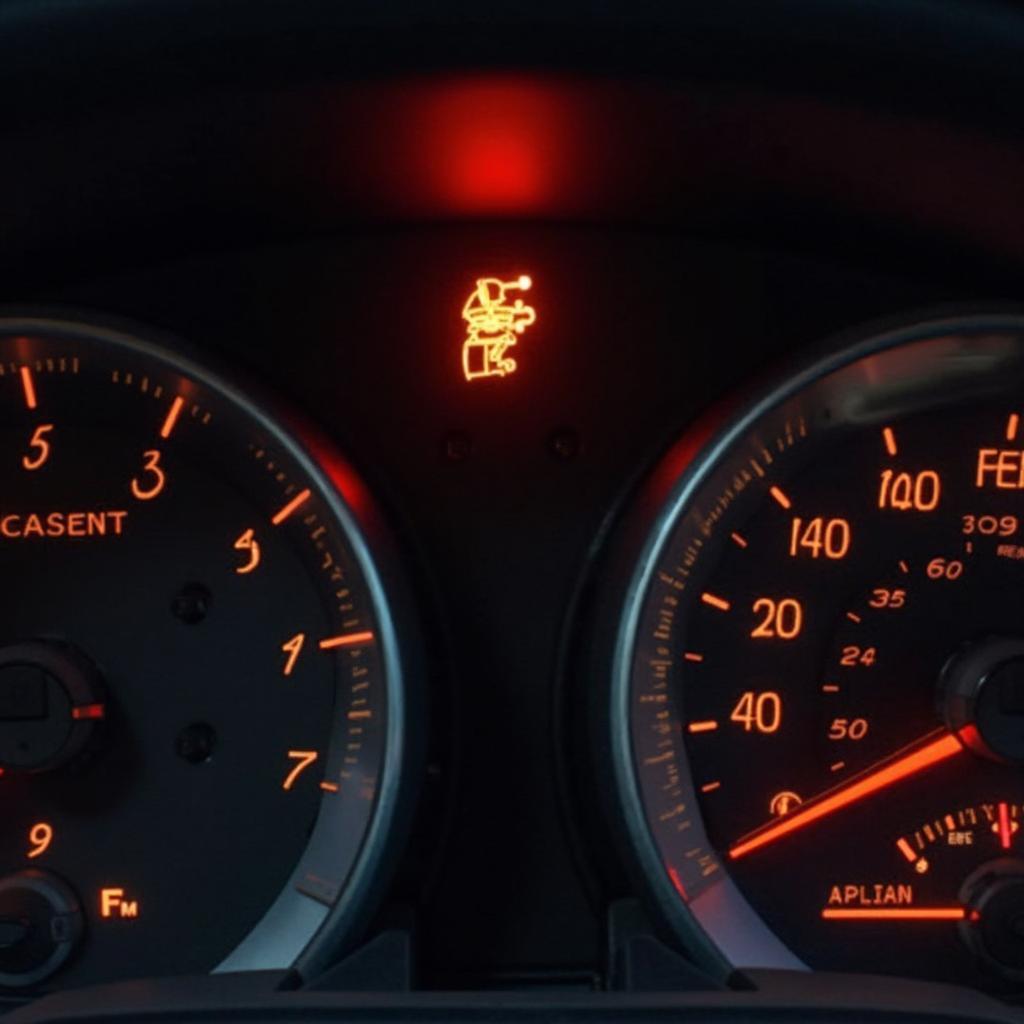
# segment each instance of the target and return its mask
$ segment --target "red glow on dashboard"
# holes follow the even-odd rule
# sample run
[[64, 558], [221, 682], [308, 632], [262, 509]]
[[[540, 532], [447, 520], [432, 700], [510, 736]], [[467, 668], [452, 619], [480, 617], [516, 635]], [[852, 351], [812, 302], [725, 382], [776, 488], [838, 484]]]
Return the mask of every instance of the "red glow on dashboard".
[[667, 869], [669, 877], [674, 887], [680, 896], [684, 901], [688, 901], [688, 896], [677, 869], [667, 864]]
[[464, 214], [535, 213], [565, 198], [568, 188], [566, 177], [577, 166], [574, 138], [578, 117], [574, 116], [571, 97], [554, 86], [519, 78], [469, 79], [421, 88], [407, 96], [403, 112], [406, 144], [411, 150], [408, 168], [419, 179], [411, 188], [423, 188], [441, 207]]
[[326, 474], [346, 503], [360, 518], [364, 518], [372, 507], [372, 501], [369, 493], [354, 469], [330, 448], [319, 440], [306, 434], [303, 438], [315, 461]]

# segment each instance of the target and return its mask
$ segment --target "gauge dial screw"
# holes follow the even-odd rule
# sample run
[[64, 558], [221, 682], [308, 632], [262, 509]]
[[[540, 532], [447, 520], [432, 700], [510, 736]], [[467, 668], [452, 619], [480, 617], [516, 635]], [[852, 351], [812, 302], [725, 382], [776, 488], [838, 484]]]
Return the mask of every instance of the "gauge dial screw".
[[454, 462], [463, 462], [469, 458], [473, 450], [473, 442], [471, 436], [463, 431], [449, 431], [442, 440], [442, 453], [447, 460]]
[[193, 582], [185, 585], [172, 601], [171, 606], [172, 613], [185, 624], [195, 625], [203, 621], [209, 612], [212, 596], [208, 588], [201, 584]]
[[564, 427], [552, 432], [548, 440], [548, 449], [552, 456], [562, 461], [569, 461], [576, 458], [580, 453], [582, 446], [579, 434], [571, 428]]
[[196, 765], [210, 761], [217, 742], [217, 736], [215, 731], [208, 723], [199, 722], [193, 723], [182, 729], [175, 741], [175, 750], [178, 755], [191, 764]]

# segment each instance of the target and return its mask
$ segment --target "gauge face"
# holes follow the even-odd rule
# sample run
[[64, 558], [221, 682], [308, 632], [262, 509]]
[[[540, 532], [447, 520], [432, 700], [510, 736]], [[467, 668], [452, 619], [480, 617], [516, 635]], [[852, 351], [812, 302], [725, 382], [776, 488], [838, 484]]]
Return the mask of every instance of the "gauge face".
[[939, 323], [884, 336], [822, 361], [772, 392], [681, 469], [682, 446], [670, 456], [650, 494], [647, 540], [621, 630], [613, 689], [617, 769], [631, 830], [645, 868], [685, 939], [709, 940], [730, 966], [811, 968], [911, 975], [1008, 991], [1024, 988], [1024, 439], [1024, 324], [994, 317]]
[[337, 460], [317, 460], [250, 401], [202, 369], [148, 343], [105, 329], [38, 320], [6, 320], [0, 328], [0, 570], [5, 581], [0, 618], [0, 755], [6, 824], [0, 837], [0, 985], [44, 989], [137, 976], [290, 966], [318, 934], [351, 922], [365, 901], [395, 805], [403, 708], [393, 617], [367, 549], [364, 522], [328, 483], [350, 478]]

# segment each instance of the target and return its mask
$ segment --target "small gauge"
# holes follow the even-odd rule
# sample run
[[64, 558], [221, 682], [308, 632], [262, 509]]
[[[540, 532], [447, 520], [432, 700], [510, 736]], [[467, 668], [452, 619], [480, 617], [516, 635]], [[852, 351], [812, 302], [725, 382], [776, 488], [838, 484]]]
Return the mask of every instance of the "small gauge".
[[687, 438], [671, 451], [637, 504], [631, 561], [620, 609], [609, 714], [616, 776], [624, 819], [646, 876], [683, 940], [717, 967], [853, 970], [959, 982], [1011, 994], [1024, 989], [1024, 429], [1024, 323], [1014, 316], [991, 315], [926, 323], [871, 338], [789, 375], [698, 449]]
[[0, 841], [0, 987], [37, 991], [142, 976], [319, 965], [360, 924], [382, 880], [404, 793], [406, 694], [404, 608], [377, 517], [352, 469], [304, 430], [287, 430], [247, 393], [169, 348], [114, 328], [19, 315], [0, 320], [0, 571], [5, 581], [0, 618], [0, 784], [6, 821]]

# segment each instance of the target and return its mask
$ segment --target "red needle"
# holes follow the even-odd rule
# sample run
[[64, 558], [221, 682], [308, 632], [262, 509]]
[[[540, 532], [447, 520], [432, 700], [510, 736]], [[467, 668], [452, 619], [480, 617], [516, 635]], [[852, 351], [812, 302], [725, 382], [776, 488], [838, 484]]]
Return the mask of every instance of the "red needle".
[[843, 786], [829, 791], [803, 805], [796, 811], [751, 833], [729, 850], [729, 858], [737, 859], [780, 838], [921, 771], [966, 749], [954, 734], [945, 732], [937, 737], [933, 734], [862, 774]]
[[1000, 802], [998, 805], [998, 829], [1001, 847], [1005, 850], [1011, 849], [1012, 828], [1009, 813], [1009, 809], [1006, 802]]

